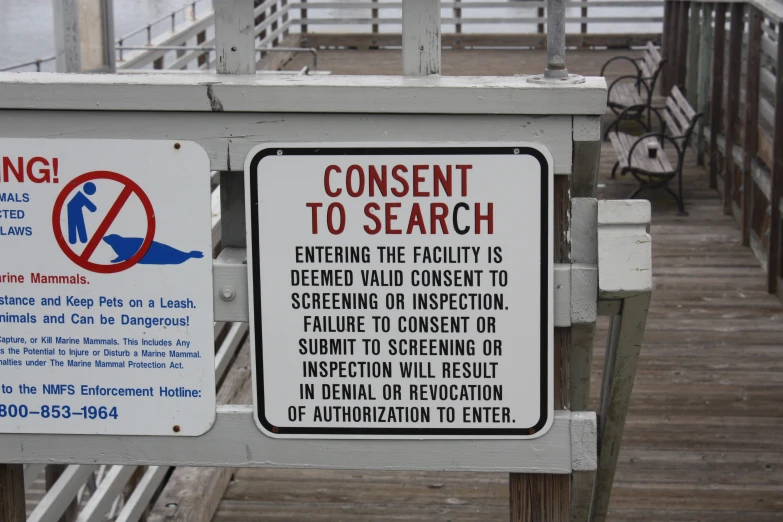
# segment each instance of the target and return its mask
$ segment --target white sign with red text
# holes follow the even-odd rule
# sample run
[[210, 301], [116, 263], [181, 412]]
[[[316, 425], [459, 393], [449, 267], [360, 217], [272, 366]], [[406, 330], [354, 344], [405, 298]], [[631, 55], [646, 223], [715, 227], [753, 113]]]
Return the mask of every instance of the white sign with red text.
[[548, 430], [553, 420], [552, 269], [552, 157], [540, 144], [506, 144], [413, 145], [401, 144], [266, 144], [251, 151], [245, 164], [251, 332], [256, 423], [265, 435], [278, 438], [536, 438]]
[[0, 139], [0, 353], [0, 433], [101, 434], [134, 435], [200, 435], [209, 429], [215, 418], [210, 164], [205, 150], [193, 142], [130, 140]]

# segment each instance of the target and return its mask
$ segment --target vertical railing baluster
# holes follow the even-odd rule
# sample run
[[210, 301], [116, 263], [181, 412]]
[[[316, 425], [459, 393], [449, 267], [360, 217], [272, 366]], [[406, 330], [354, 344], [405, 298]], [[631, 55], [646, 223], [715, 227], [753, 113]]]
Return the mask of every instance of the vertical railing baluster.
[[[281, 25], [285, 25], [288, 21], [289, 17], [287, 3], [288, 5], [288, 0], [280, 0], [281, 11], [284, 13], [281, 16]], [[280, 42], [282, 43], [283, 39], [289, 36], [289, 30], [284, 28]]]
[[697, 107], [697, 102], [698, 78], [700, 52], [699, 54], [701, 22], [700, 18], [701, 10], [701, 4], [697, 2], [692, 2], [689, 11], [688, 52], [687, 56], [686, 89], [686, 95], [688, 101], [692, 107]]
[[719, 158], [720, 154], [717, 144], [718, 135], [722, 129], [722, 110], [724, 75], [724, 54], [726, 37], [725, 36], [726, 4], [718, 1], [715, 5], [715, 23], [713, 45], [712, 78], [712, 87], [710, 119], [710, 153], [709, 186], [717, 189], [717, 175], [719, 168]]
[[744, 28], [744, 5], [740, 3], [733, 3], [731, 7], [729, 53], [729, 66], [727, 74], [726, 130], [724, 170], [723, 210], [725, 215], [733, 215], [734, 192], [737, 188], [734, 184], [736, 165], [734, 159], [733, 149], [739, 140], [739, 114], [740, 82], [742, 63], [742, 43]]
[[[581, 6], [581, 16], [582, 20], [580, 28], [580, 32], [582, 35], [586, 35], [588, 31], [588, 26], [587, 22], [588, 14], [588, 9], [586, 5]], [[585, 40], [583, 37], [582, 42], [583, 48]], [[581, 0], [586, 4], [587, 0]]]
[[769, 292], [775, 294], [778, 290], [778, 275], [780, 271], [780, 250], [781, 246], [780, 223], [781, 216], [780, 209], [781, 184], [783, 180], [783, 72], [781, 68], [783, 64], [783, 22], [777, 22], [777, 64], [775, 94], [775, 104], [773, 164], [771, 171], [770, 202], [771, 209], [770, 216], [767, 286]]
[[697, 143], [697, 164], [704, 165], [705, 138], [704, 129], [709, 119], [708, 111], [709, 103], [710, 68], [711, 64], [713, 38], [712, 23], [712, 4], [704, 3], [702, 6], [702, 17], [701, 21], [699, 71], [698, 84], [698, 92], [696, 110], [703, 115], [698, 127]]
[[[378, 17], [379, 10], [377, 8], [373, 7], [371, 10], [371, 18], [375, 21]], [[377, 23], [373, 23], [372, 26], [372, 33], [376, 35], [379, 31], [379, 26]], [[372, 4], [374, 5], [378, 3], [378, 0], [372, 0]]]
[[661, 56], [666, 62], [662, 69], [660, 84], [660, 91], [663, 93], [668, 93], [673, 85], [674, 57], [674, 52], [676, 45], [676, 17], [677, 11], [676, 6], [673, 0], [664, 0], [664, 18], [661, 42], [662, 47], [661, 52]]
[[[306, 20], [308, 15], [308, 10], [304, 7], [303, 6], [300, 10], [300, 16], [302, 20]], [[308, 32], [308, 28], [307, 24], [302, 24], [300, 30], [302, 34], [306, 34]], [[306, 4], [307, 0], [300, 0], [302, 4]]]
[[458, 7], [461, 0], [457, 0], [457, 1], [453, 10], [453, 14], [456, 20], [455, 27], [455, 33], [460, 34], [462, 31], [462, 24], [460, 23], [462, 11], [462, 7]]
[[758, 125], [760, 86], [761, 43], [763, 16], [760, 10], [752, 4], [749, 9], [746, 88], [745, 113], [744, 117], [745, 127], [744, 155], [743, 160], [741, 197], [741, 223], [742, 243], [745, 247], [749, 245], [752, 214], [751, 210], [753, 206], [756, 191], [751, 176], [751, 165], [758, 152]]
[[[677, 85], [681, 90], [685, 91], [685, 83], [687, 71], [687, 62], [688, 28], [688, 23], [689, 1], [680, 1], [677, 7], [678, 12], [677, 19], [677, 35], [675, 55], [676, 55], [676, 79], [673, 85]], [[664, 96], [670, 93], [665, 91]]]

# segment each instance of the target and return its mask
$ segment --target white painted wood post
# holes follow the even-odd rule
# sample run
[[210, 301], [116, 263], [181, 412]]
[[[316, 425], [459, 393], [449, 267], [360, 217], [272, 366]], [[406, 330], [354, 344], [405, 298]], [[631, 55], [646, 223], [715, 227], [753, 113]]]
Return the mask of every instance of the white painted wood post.
[[441, 71], [441, 0], [403, 0], [402, 7], [402, 46], [403, 74], [407, 76], [417, 76], [440, 75]]
[[86, 72], [115, 72], [115, 52], [113, 10], [113, 0], [53, 0], [56, 59], [56, 71], [71, 73]]
[[215, 16], [216, 66], [218, 74], [255, 74], [254, 4], [252, 0], [213, 0]]
[[81, 58], [80, 41], [78, 0], [52, 0], [53, 6], [56, 59], [56, 72], [69, 73], [81, 72]]
[[[253, 0], [213, 0], [215, 16], [215, 40], [217, 57], [216, 66], [218, 74], [255, 74], [256, 69], [255, 54], [255, 21]], [[242, 248], [246, 247], [244, 177], [232, 171], [242, 171], [243, 165], [239, 164], [234, 166], [229, 165], [229, 170], [220, 172], [221, 232], [222, 249], [230, 247]], [[212, 106], [222, 108], [218, 99]]]
[[648, 230], [651, 219], [651, 207], [649, 201], [629, 200], [598, 201], [598, 247], [599, 299], [622, 299], [619, 315], [612, 316], [605, 360], [599, 412], [598, 461], [589, 520], [593, 522], [605, 522], [613, 481], [644, 332], [652, 289], [651, 254], [651, 239]]

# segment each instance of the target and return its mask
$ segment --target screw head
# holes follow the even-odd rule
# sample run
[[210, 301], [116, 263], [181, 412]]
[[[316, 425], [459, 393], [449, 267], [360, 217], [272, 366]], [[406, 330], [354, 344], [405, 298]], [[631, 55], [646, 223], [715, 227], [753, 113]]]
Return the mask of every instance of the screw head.
[[175, 433], [179, 433], [180, 431], [180, 426], [178, 425], [174, 425], [173, 428], [172, 428]]
[[519, 154], [520, 152], [521, 151], [517, 148], [516, 148], [513, 150], [514, 154]]
[[277, 155], [283, 155], [283, 151], [282, 150], [278, 150], [277, 153]]
[[174, 148], [177, 150], [179, 150], [181, 148], [181, 144], [177, 142], [177, 143], [174, 144]]
[[236, 292], [234, 288], [230, 286], [224, 286], [221, 290], [220, 294], [221, 298], [225, 301], [232, 301], [236, 296]]
[[237, 47], [236, 46], [232, 46], [231, 49], [231, 51], [237, 51]]

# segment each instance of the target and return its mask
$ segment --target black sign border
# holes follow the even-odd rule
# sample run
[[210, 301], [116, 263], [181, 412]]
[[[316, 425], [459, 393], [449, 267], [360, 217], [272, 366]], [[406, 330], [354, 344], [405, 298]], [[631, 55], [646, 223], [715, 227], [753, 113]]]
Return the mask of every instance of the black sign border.
[[[399, 436], [445, 436], [476, 436], [529, 436], [537, 434], [548, 422], [549, 359], [549, 343], [553, 333], [549, 328], [549, 248], [549, 168], [547, 158], [538, 150], [531, 147], [425, 147], [271, 147], [260, 150], [253, 157], [249, 165], [251, 233], [253, 284], [255, 351], [256, 406], [257, 421], [269, 432], [282, 436], [288, 435]], [[261, 279], [259, 258], [260, 250], [258, 203], [258, 191], [259, 163], [267, 156], [360, 155], [530, 155], [539, 162], [541, 181], [541, 231], [540, 293], [541, 297], [540, 366], [540, 419], [531, 427], [510, 429], [428, 428], [318, 428], [274, 426], [265, 417], [263, 358], [263, 341], [261, 313]]]

